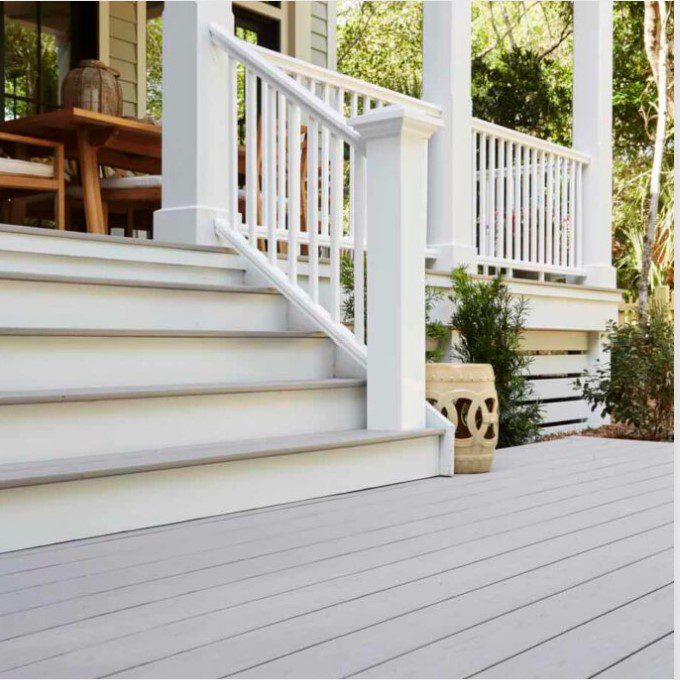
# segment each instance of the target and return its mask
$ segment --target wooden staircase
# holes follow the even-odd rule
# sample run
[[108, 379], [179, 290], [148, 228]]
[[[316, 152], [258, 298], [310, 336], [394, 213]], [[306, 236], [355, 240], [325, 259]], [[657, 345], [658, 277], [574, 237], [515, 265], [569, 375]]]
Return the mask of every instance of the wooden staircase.
[[2, 509], [1, 551], [172, 522], [437, 475], [440, 431], [387, 432], [366, 430], [365, 375], [323, 332], [300, 325], [285, 299], [274, 290], [252, 285], [238, 257], [227, 249], [188, 247], [5, 227], [0, 229], [0, 498]]

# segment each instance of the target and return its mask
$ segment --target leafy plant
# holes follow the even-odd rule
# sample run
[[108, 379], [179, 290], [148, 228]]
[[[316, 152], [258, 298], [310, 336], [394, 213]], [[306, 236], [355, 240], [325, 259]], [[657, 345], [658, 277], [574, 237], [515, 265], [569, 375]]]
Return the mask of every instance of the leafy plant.
[[[351, 253], [343, 253], [341, 256], [340, 269], [340, 283], [343, 293], [342, 311], [344, 324], [353, 324], [355, 315], [354, 294], [354, 268], [353, 257]], [[366, 328], [367, 312], [367, 306], [366, 263], [364, 258], [364, 328]]]
[[609, 361], [598, 361], [594, 369], [585, 372], [583, 377], [575, 382], [593, 411], [601, 407], [602, 416], [611, 415], [615, 422], [630, 425], [642, 439], [667, 440], [672, 436], [674, 422], [673, 401], [674, 358], [673, 343], [673, 322], [669, 319], [666, 311], [653, 304], [648, 317], [641, 323], [609, 324], [604, 345], [605, 351], [609, 353]]
[[432, 313], [434, 305], [444, 297], [444, 293], [440, 289], [430, 286], [426, 286], [425, 297], [425, 329], [426, 339], [431, 341], [432, 349], [426, 349], [426, 361], [435, 363], [441, 361], [444, 357], [446, 352], [444, 343], [448, 340], [450, 333], [449, 329], [442, 321], [432, 320]]
[[528, 304], [525, 299], [513, 297], [500, 275], [489, 281], [477, 280], [470, 276], [464, 268], [457, 268], [452, 274], [452, 292], [450, 297], [455, 306], [451, 322], [452, 326], [460, 335], [454, 347], [454, 354], [461, 362], [491, 364], [494, 370], [496, 385], [499, 401], [499, 448], [524, 444], [537, 438], [541, 421], [541, 411], [528, 378], [528, 371], [532, 358], [521, 351], [520, 343], [528, 311]]
[[[431, 319], [431, 315], [434, 304], [443, 297], [443, 293], [431, 286], [426, 286], [425, 315], [426, 319], [425, 328], [426, 338], [432, 340], [435, 347], [430, 350], [426, 350], [426, 361], [436, 362], [441, 360], [445, 354], [444, 343], [449, 334], [449, 330], [445, 324]], [[342, 305], [343, 323], [351, 325], [354, 321], [355, 310], [354, 301], [354, 267], [352, 255], [346, 252], [341, 258], [340, 277], [340, 282], [343, 293], [343, 301]], [[367, 327], [366, 268], [365, 264], [364, 269], [364, 316], [365, 328]]]

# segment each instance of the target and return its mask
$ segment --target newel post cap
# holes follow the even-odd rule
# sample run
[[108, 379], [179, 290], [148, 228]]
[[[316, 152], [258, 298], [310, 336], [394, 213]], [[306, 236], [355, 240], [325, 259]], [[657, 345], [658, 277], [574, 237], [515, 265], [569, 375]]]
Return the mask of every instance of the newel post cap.
[[441, 117], [435, 117], [417, 110], [417, 109], [400, 105], [390, 105], [377, 109], [373, 109], [364, 114], [350, 118], [347, 122], [352, 127], [366, 140], [397, 135], [403, 133], [407, 133], [418, 136], [426, 140], [430, 138], [443, 124]]

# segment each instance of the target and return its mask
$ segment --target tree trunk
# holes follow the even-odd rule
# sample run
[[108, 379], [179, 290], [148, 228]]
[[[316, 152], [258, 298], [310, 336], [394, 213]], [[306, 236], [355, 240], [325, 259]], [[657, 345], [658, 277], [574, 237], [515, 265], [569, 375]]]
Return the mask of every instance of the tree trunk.
[[657, 103], [657, 117], [654, 150], [650, 184], [650, 197], [647, 227], [643, 239], [643, 247], [640, 276], [638, 284], [638, 316], [641, 320], [647, 316], [649, 295], [648, 286], [649, 273], [651, 268], [652, 250], [655, 239], [659, 200], [661, 172], [666, 131], [667, 105], [667, 69], [668, 43], [666, 27], [667, 15], [665, 0], [655, 1], [645, 0], [644, 32], [646, 53], [656, 81], [658, 94]]

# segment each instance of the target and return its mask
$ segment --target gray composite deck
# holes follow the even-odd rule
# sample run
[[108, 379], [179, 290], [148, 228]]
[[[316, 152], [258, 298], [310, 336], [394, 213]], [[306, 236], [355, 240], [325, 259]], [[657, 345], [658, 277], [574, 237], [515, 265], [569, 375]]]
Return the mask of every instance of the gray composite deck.
[[673, 526], [673, 445], [574, 437], [499, 452], [492, 474], [431, 479], [298, 503], [0, 555], [0, 668], [2, 677], [456, 677], [549, 677], [670, 678], [673, 673]]

